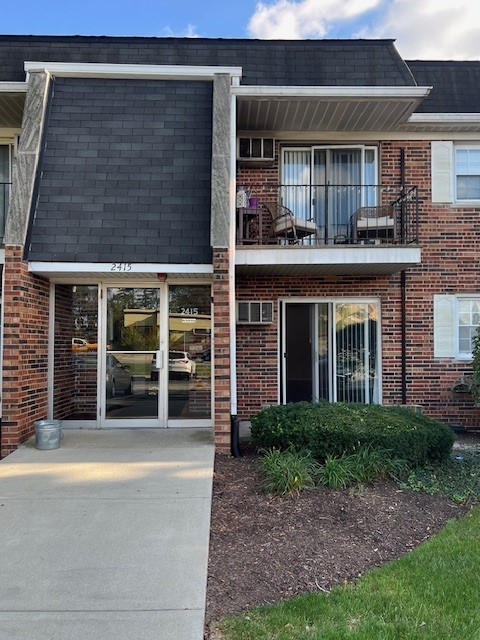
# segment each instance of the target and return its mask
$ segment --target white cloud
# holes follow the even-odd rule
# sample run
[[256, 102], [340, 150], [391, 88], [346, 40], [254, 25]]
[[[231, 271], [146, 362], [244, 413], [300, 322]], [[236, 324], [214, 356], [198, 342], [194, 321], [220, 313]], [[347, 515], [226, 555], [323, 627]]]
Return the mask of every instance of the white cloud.
[[163, 29], [162, 36], [167, 37], [178, 37], [197, 38], [201, 36], [196, 32], [196, 25], [188, 24], [186, 28], [181, 32], [174, 32], [170, 27], [166, 27]]
[[394, 38], [401, 56], [408, 58], [439, 59], [480, 59], [480, 0], [273, 0], [273, 2], [259, 2], [248, 24], [249, 36], [265, 39], [296, 39], [334, 37]]
[[382, 0], [301, 0], [297, 2], [290, 0], [277, 0], [272, 4], [258, 3], [255, 12], [249, 22], [248, 29], [251, 36], [263, 39], [296, 39], [325, 37], [332, 27], [333, 23], [356, 18], [360, 15], [378, 6]]
[[359, 35], [366, 37], [396, 37], [396, 44], [402, 56], [409, 58], [434, 59], [480, 59], [480, 3], [476, 0], [409, 0], [394, 0], [385, 4], [385, 11], [376, 24], [363, 29]]

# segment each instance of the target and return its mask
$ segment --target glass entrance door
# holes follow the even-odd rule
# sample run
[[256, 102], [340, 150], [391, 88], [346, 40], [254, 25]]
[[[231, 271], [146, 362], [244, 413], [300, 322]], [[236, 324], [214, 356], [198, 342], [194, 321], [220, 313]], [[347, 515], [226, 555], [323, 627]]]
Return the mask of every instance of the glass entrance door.
[[165, 353], [161, 335], [161, 301], [165, 297], [161, 287], [107, 286], [104, 291], [106, 301], [103, 349], [102, 374], [104, 382], [102, 416], [102, 426], [155, 427], [164, 426], [162, 392]]

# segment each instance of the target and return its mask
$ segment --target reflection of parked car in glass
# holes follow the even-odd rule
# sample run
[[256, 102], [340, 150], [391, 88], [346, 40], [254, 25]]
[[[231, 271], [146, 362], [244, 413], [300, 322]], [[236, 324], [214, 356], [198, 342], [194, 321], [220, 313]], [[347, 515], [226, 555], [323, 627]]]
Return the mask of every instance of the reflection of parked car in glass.
[[201, 359], [205, 362], [211, 362], [211, 348], [208, 348], [204, 350], [201, 355]]
[[111, 354], [107, 354], [106, 359], [106, 389], [107, 397], [111, 398], [120, 393], [124, 393], [124, 395], [132, 395], [133, 391], [133, 381], [130, 369], [122, 364], [116, 357]]
[[96, 351], [98, 346], [97, 343], [91, 343], [84, 339], [80, 338], [72, 338], [72, 351], [77, 353], [81, 352]]
[[[196, 373], [196, 363], [192, 360], [187, 352], [181, 351], [169, 351], [169, 377], [173, 378], [176, 377], [190, 379], [194, 377]], [[151, 380], [158, 380], [158, 370], [156, 367], [156, 359], [154, 355], [152, 360], [151, 369]]]

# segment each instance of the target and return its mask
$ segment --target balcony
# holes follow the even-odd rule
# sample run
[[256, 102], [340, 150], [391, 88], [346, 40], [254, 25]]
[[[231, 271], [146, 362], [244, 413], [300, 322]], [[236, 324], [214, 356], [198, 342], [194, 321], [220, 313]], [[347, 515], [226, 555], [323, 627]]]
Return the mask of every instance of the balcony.
[[282, 273], [294, 275], [339, 274], [375, 275], [392, 273], [420, 263], [420, 249], [416, 245], [418, 241], [418, 193], [416, 187], [397, 187], [382, 185], [262, 185], [240, 186], [237, 195], [237, 240], [236, 263], [238, 273]]

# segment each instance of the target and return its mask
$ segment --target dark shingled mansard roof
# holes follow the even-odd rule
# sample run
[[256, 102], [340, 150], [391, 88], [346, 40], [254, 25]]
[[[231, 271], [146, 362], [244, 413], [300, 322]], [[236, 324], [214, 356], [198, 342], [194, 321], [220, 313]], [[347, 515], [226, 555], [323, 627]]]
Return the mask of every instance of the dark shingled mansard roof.
[[406, 62], [420, 86], [433, 86], [431, 93], [420, 105], [416, 111], [420, 113], [480, 113], [480, 61], [433, 61], [415, 60]]
[[250, 85], [353, 86], [414, 86], [415, 82], [407, 66], [398, 53], [392, 40], [296, 40], [286, 41], [238, 39], [168, 38], [131, 37], [67, 36], [0, 36], [0, 81], [23, 81], [25, 77], [23, 66], [24, 61], [168, 65], [205, 65], [242, 66], [244, 74], [242, 84]]

